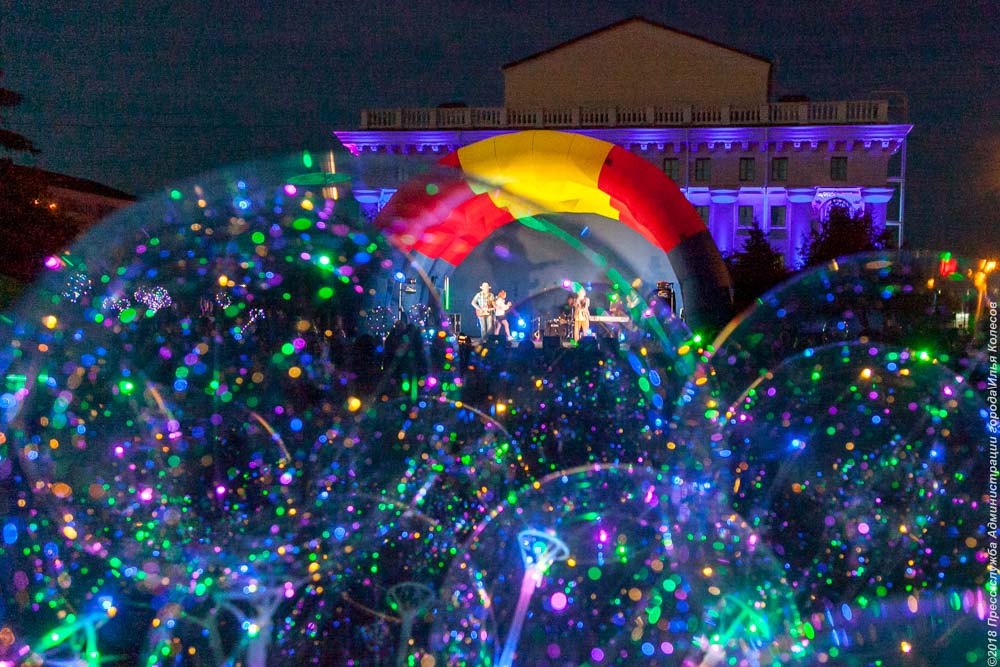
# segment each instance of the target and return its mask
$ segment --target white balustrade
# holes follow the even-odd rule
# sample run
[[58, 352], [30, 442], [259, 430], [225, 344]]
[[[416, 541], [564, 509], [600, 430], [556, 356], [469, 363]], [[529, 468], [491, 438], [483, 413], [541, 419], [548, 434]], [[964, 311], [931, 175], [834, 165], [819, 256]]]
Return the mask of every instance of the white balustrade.
[[783, 102], [747, 107], [711, 106], [587, 107], [534, 109], [528, 108], [478, 107], [403, 108], [366, 109], [361, 112], [361, 130], [422, 129], [624, 127], [732, 126], [883, 123], [889, 122], [887, 100], [858, 100], [854, 101]]

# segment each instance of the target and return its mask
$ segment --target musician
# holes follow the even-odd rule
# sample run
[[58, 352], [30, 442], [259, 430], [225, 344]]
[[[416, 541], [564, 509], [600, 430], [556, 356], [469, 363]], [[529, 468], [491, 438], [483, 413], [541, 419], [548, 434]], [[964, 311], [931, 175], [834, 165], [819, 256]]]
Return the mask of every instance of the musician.
[[494, 312], [495, 322], [493, 331], [494, 335], [500, 335], [501, 329], [505, 330], [507, 339], [510, 340], [511, 336], [507, 315], [512, 305], [507, 299], [507, 295], [506, 291], [501, 289], [497, 294], [494, 303]]
[[566, 303], [561, 306], [559, 313], [559, 318], [564, 322], [569, 323], [573, 321], [575, 310], [575, 295], [572, 294], [567, 297]]
[[558, 319], [560, 333], [560, 337], [564, 339], [568, 339], [572, 337], [575, 309], [575, 294], [571, 293], [567, 298], [566, 303], [561, 306]]
[[[609, 304], [608, 315], [614, 317], [628, 317], [621, 298], [612, 298]], [[625, 324], [618, 322], [605, 323], [605, 325], [610, 333], [614, 335], [616, 339], [620, 340], [624, 339]]]
[[578, 342], [580, 338], [589, 333], [590, 325], [590, 300], [586, 292], [585, 288], [581, 287], [578, 292], [575, 300], [574, 317], [573, 339]]
[[494, 326], [495, 298], [491, 291], [491, 287], [487, 282], [483, 282], [478, 293], [472, 298], [471, 305], [476, 309], [476, 315], [479, 321], [481, 334], [481, 338], [485, 339], [489, 334], [493, 332]]

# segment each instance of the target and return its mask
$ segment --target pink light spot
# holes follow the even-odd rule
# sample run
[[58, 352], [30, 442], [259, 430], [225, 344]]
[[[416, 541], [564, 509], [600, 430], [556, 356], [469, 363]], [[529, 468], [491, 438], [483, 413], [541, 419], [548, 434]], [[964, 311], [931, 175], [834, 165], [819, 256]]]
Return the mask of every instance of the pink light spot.
[[224, 495], [226, 491], [226, 487], [222, 485], [217, 485], [215, 489], [215, 491], [216, 495], [220, 496]]
[[858, 532], [864, 535], [869, 534], [870, 528], [868, 524], [863, 522], [858, 525]]
[[153, 497], [153, 488], [146, 488], [141, 491], [139, 495], [140, 499], [144, 502], [150, 502]]
[[550, 599], [550, 603], [554, 611], [561, 611], [565, 609], [568, 603], [567, 596], [561, 592], [555, 592]]
[[601, 529], [599, 533], [599, 542], [603, 544], [607, 542], [608, 540], [608, 535], [606, 531], [602, 529]]
[[56, 270], [61, 268], [62, 264], [61, 260], [55, 256], [48, 256], [44, 261], [44, 266], [51, 270]]
[[287, 184], [284, 188], [284, 192], [289, 196], [294, 196], [297, 192], [297, 188], [291, 184]]

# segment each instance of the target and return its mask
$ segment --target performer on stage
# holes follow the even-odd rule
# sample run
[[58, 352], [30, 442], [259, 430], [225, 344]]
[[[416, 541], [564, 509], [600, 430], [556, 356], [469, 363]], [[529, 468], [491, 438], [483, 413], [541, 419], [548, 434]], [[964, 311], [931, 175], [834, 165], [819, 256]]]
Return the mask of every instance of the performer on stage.
[[494, 326], [494, 320], [495, 300], [490, 286], [487, 282], [483, 282], [479, 292], [472, 298], [471, 305], [476, 309], [476, 315], [479, 321], [481, 334], [481, 338], [485, 340], [486, 337], [493, 332]]
[[503, 328], [506, 333], [506, 338], [510, 341], [511, 335], [507, 315], [512, 305], [511, 302], [506, 299], [507, 295], [506, 291], [501, 289], [497, 294], [494, 302], [495, 312], [494, 335], [499, 335]]
[[567, 301], [560, 309], [558, 321], [560, 330], [560, 337], [565, 340], [572, 339], [575, 313], [575, 294], [572, 293], [567, 296]]
[[[627, 315], [621, 298], [616, 297], [611, 300], [609, 304], [608, 315], [615, 317], [626, 317]], [[605, 324], [608, 330], [619, 342], [625, 338], [625, 324], [620, 322], [611, 322]]]
[[581, 287], [578, 292], [575, 302], [573, 339], [578, 342], [580, 338], [589, 333], [590, 325], [590, 315], [589, 311], [590, 305], [590, 300], [586, 292], [585, 288]]

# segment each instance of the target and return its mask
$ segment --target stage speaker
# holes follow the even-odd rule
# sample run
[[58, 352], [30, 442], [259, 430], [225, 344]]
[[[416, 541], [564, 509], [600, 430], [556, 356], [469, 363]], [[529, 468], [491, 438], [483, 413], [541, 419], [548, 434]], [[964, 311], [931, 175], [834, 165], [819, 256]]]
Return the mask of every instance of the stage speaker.
[[561, 337], [557, 335], [544, 335], [542, 338], [542, 343], [543, 349], [557, 349], [561, 347]]
[[547, 336], [561, 337], [563, 330], [563, 325], [560, 320], [548, 320], [545, 324], [544, 335]]
[[447, 313], [447, 317], [449, 322], [449, 327], [452, 333], [457, 333], [461, 331], [461, 313]]
[[592, 336], [583, 336], [579, 341], [579, 349], [587, 351], [596, 351], [598, 348], [598, 341], [596, 337]]

